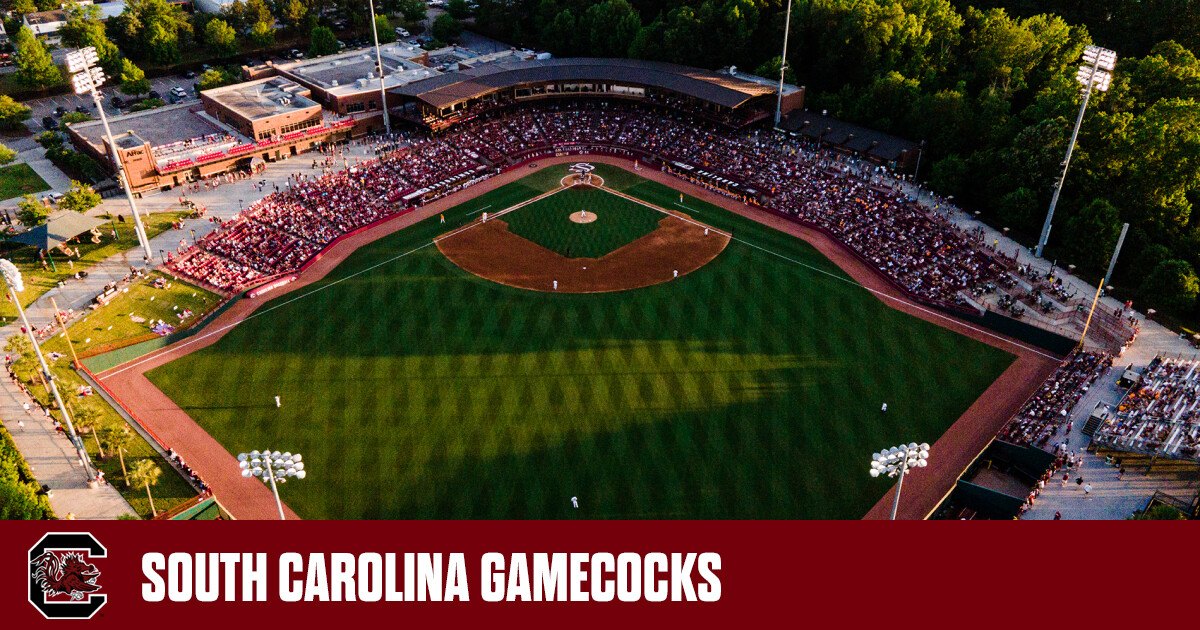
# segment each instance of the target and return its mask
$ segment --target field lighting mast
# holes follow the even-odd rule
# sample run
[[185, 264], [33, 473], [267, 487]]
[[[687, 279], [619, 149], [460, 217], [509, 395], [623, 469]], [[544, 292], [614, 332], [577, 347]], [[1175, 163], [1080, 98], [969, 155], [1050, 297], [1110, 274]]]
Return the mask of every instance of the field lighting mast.
[[787, 47], [790, 28], [790, 17], [792, 6], [792, 0], [788, 0], [785, 22], [785, 34], [783, 42], [783, 50], [781, 56], [781, 62], [779, 87], [777, 97], [777, 105], [774, 120], [774, 126], [778, 128], [781, 118], [781, 106], [787, 62]]
[[1050, 206], [1036, 248], [1035, 257], [1041, 257], [1051, 229], [1053, 216], [1059, 199], [1084, 115], [1093, 90], [1104, 92], [1109, 88], [1117, 56], [1114, 51], [1094, 46], [1087, 46], [1083, 54], [1084, 63], [1078, 69], [1076, 79], [1083, 87], [1084, 97], [1074, 127], [1066, 155], [1062, 164], [1062, 171], [1055, 185]]
[[891, 520], [896, 520], [898, 507], [904, 476], [910, 473], [913, 469], [926, 467], [929, 454], [929, 446], [926, 442], [921, 444], [912, 443], [891, 448], [872, 455], [869, 472], [872, 478], [885, 474], [889, 477], [899, 477], [894, 498], [891, 514]]
[[265, 483], [269, 483], [274, 494], [280, 520], [285, 520], [277, 484], [285, 483], [289, 477], [297, 479], [304, 479], [307, 475], [300, 453], [293, 454], [289, 452], [255, 450], [248, 453], [240, 453], [237, 457], [242, 476], [247, 478], [257, 477]]
[[24, 327], [29, 336], [34, 351], [38, 359], [44, 377], [53, 395], [63, 419], [63, 424], [84, 468], [85, 475], [89, 484], [96, 479], [88, 456], [82, 442], [76, 433], [62, 398], [56, 384], [56, 380], [50, 371], [42, 353], [33, 328], [30, 324], [20, 302], [20, 294], [24, 289], [22, 274], [13, 263], [6, 259], [0, 259], [0, 271], [3, 275], [13, 299]]
[[383, 119], [384, 119], [386, 132], [390, 135], [391, 131], [389, 112], [388, 114], [384, 75], [384, 69], [381, 59], [381, 53], [377, 30], [377, 26], [373, 6], [373, 0], [369, 0], [370, 19], [371, 19], [379, 77], [381, 102]]
[[72, 84], [76, 94], [90, 94], [99, 113], [117, 172], [117, 178], [122, 186], [134, 220], [136, 233], [146, 261], [152, 259], [152, 253], [145, 230], [138, 213], [124, 167], [121, 162], [100, 98], [99, 88], [106, 78], [102, 69], [98, 65], [98, 57], [94, 47], [89, 46], [69, 53], [66, 58], [68, 70], [72, 75]]

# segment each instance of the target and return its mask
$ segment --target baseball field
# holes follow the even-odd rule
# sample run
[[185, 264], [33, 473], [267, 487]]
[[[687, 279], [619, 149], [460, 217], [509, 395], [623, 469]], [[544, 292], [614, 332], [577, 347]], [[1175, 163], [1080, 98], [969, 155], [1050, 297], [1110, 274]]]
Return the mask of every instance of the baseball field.
[[[263, 305], [215, 343], [146, 372], [146, 376], [231, 453], [267, 448], [303, 453], [310, 476], [281, 488], [287, 506], [305, 518], [860, 518], [892, 485], [866, 475], [870, 453], [901, 442], [937, 440], [1014, 361], [1014, 355], [891, 308], [805, 242], [690, 196], [612, 165], [594, 166], [603, 186], [562, 188], [569, 164], [545, 168], [476, 197], [433, 217], [362, 246], [323, 278]], [[469, 257], [524, 247], [506, 258], [522, 261], [534, 252], [548, 260], [511, 283], [473, 267]], [[646, 257], [636, 289], [593, 288], [593, 276], [635, 254]], [[595, 215], [591, 223], [577, 223], [568, 217], [583, 210]]]

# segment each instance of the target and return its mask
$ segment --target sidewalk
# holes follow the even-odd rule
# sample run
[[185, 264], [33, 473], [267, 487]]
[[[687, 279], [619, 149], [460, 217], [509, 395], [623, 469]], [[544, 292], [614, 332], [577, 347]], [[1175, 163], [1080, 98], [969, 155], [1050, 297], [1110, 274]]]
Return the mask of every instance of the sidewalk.
[[[123, 514], [137, 515], [118, 491], [107, 483], [95, 489], [88, 488], [84, 471], [74, 448], [66, 436], [57, 432], [51, 421], [33, 407], [34, 411], [26, 414], [21, 404], [29, 399], [6, 377], [0, 392], [0, 415], [6, 428], [40, 484], [48, 485], [53, 491], [50, 503], [58, 518], [65, 519], [69, 513], [80, 519], [113, 519]], [[24, 429], [17, 426], [18, 419], [24, 419]]]

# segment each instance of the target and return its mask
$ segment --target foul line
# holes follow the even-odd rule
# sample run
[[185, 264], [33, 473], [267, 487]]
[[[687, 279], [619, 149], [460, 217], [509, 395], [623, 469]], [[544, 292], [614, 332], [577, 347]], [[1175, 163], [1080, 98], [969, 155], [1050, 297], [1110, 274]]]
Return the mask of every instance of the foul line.
[[[815, 272], [863, 289], [884, 300], [889, 300], [907, 305], [933, 317], [960, 325], [970, 330], [1004, 343], [1009, 344], [1038, 355], [1059, 362], [1059, 358], [1019, 342], [977, 327], [961, 320], [943, 314], [920, 305], [910, 300], [893, 296], [879, 290], [868, 287], [850, 278], [843, 277], [791, 258], [738, 238], [729, 235], [730, 239], [766, 253], [780, 258]], [[696, 211], [679, 202], [674, 202], [679, 206], [692, 212]], [[877, 270], [873, 270], [874, 273], [882, 273]]]

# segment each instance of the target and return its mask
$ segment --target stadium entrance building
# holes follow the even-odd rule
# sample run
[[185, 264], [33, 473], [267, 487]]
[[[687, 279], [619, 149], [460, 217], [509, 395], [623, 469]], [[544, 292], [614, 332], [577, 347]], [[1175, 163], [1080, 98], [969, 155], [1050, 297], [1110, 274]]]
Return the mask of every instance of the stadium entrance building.
[[[250, 169], [256, 160], [267, 162], [287, 158], [309, 150], [324, 142], [345, 138], [355, 123], [352, 119], [327, 112], [309, 97], [309, 89], [287, 79], [274, 77], [201, 92], [202, 103], [164, 107], [116, 117], [110, 119], [118, 156], [127, 172], [131, 189], [137, 194], [162, 189], [231, 171]], [[115, 170], [103, 128], [98, 120], [69, 125], [68, 130], [73, 144], [96, 159], [111, 171]]]

